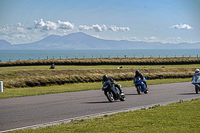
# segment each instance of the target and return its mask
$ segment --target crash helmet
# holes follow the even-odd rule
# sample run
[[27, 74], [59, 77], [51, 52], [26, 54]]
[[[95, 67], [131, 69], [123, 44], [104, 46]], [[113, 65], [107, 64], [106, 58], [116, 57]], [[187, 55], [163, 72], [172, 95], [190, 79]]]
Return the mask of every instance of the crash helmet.
[[106, 75], [103, 76], [103, 81], [107, 81], [108, 80], [108, 76]]
[[199, 73], [199, 69], [197, 69], [196, 68], [195, 73]]
[[136, 70], [135, 73], [137, 76], [139, 74], [139, 70]]

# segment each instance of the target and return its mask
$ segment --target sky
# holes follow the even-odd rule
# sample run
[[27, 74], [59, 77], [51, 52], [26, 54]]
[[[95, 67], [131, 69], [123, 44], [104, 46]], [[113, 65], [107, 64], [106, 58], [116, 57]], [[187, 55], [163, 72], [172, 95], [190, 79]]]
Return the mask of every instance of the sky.
[[171, 43], [175, 44], [180, 43], [193, 43], [200, 42], [200, 0], [0, 0], [0, 40], [5, 40], [13, 44], [20, 44], [38, 41], [50, 35], [58, 35], [62, 36], [77, 32], [83, 32], [89, 35], [103, 39], [110, 40], [122, 40], [135, 41], [154, 42]]

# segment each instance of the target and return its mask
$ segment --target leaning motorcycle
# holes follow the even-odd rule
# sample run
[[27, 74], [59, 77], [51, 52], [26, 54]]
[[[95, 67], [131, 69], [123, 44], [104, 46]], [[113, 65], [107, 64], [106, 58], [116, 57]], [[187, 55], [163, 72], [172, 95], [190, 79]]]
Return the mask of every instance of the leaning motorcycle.
[[[138, 94], [142, 94], [140, 93], [143, 92], [146, 94], [148, 93], [148, 89], [144, 83], [141, 78], [137, 77], [139, 78], [135, 78], [134, 81], [135, 86]], [[146, 81], [146, 79], [144, 78], [145, 83]]]
[[192, 81], [192, 83], [195, 87], [195, 91], [197, 95], [198, 94], [200, 90], [200, 76], [195, 76]]
[[122, 92], [120, 92], [121, 86], [120, 84], [111, 83], [111, 86], [109, 82], [110, 81], [107, 81], [103, 83], [102, 91], [104, 91], [104, 93], [107, 98], [109, 102], [114, 102], [114, 101], [119, 99], [121, 101], [125, 101], [125, 94]]

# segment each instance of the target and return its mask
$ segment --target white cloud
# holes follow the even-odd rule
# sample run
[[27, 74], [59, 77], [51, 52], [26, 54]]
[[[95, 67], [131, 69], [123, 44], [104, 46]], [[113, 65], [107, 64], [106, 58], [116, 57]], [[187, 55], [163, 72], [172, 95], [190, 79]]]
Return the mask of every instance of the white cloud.
[[94, 31], [99, 32], [103, 31], [102, 30], [102, 29], [97, 23], [96, 25], [92, 25], [92, 26], [94, 30]]
[[175, 44], [179, 43], [188, 42], [189, 44], [189, 41], [187, 40], [185, 40], [180, 37], [167, 37], [166, 39], [162, 40], [154, 36], [150, 36], [152, 37], [145, 37], [143, 41], [148, 42], [152, 42], [150, 43], [154, 42], [158, 42], [165, 43]]
[[96, 25], [89, 26], [85, 25], [79, 25], [79, 30], [94, 30], [96, 32], [100, 32], [110, 30], [116, 32], [118, 31], [123, 32], [131, 30], [128, 28], [130, 27], [118, 27], [113, 25], [109, 27], [109, 28], [108, 30], [106, 25], [99, 26], [101, 25], [96, 24]]
[[189, 30], [193, 29], [190, 25], [186, 24], [182, 24], [182, 23], [179, 25], [174, 25], [168, 28], [173, 29], [177, 29], [181, 30], [185, 29]]
[[110, 30], [117, 32], [127, 31], [131, 30], [127, 27], [122, 27], [112, 26], [108, 29], [106, 25], [103, 24], [103, 25], [96, 24], [92, 25], [79, 25], [79, 27], [75, 27], [74, 24], [67, 21], [62, 21], [58, 20], [57, 22], [49, 21], [45, 21], [42, 19], [38, 20], [35, 20], [34, 19], [32, 27], [31, 25], [27, 26], [21, 23], [14, 24], [7, 25], [9, 24], [1, 25], [0, 28], [0, 39], [5, 39], [11, 43], [12, 44], [29, 43], [37, 41], [42, 39], [47, 36], [52, 34], [61, 36], [66, 35], [70, 33], [76, 32], [80, 30], [90, 30], [96, 32], [104, 32]]
[[145, 36], [144, 41], [149, 42], [159, 42], [159, 39], [157, 37], [153, 36], [149, 37], [150, 38], [146, 37]]
[[153, 36], [148, 39], [150, 40], [158, 40], [156, 39], [158, 38]]
[[[123, 32], [130, 31], [129, 27], [118, 27], [112, 24], [109, 28], [105, 25], [93, 24], [95, 25], [79, 25], [79, 27], [75, 27], [74, 24], [67, 21], [62, 21], [58, 20], [57, 22], [47, 21], [43, 21], [45, 20], [41, 19], [37, 21], [35, 20], [32, 26], [27, 26], [21, 23], [13, 24], [8, 25], [8, 24], [0, 26], [0, 39], [5, 39], [11, 43], [12, 44], [16, 44], [29, 43], [37, 41], [42, 39], [47, 36], [52, 34], [61, 36], [66, 35], [70, 33], [76, 32], [79, 30], [89, 30], [93, 31], [93, 34], [96, 34], [98, 31], [101, 36], [103, 36], [102, 32], [105, 32], [109, 30], [115, 32]], [[139, 35], [138, 37], [123, 37], [124, 40], [135, 41], [154, 42], [171, 43], [175, 44], [177, 43], [188, 42], [192, 42], [191, 40], [183, 39], [180, 37], [169, 37], [162, 40], [154, 36], [147, 37], [138, 39]], [[178, 25], [174, 25], [169, 28], [176, 29], [193, 29], [192, 27], [186, 24], [182, 24]], [[115, 37], [112, 39], [117, 40], [122, 40], [122, 37], [118, 36], [118, 38]], [[96, 37], [101, 38], [97, 34]], [[105, 39], [105, 37], [101, 39]], [[110, 39], [110, 36], [109, 38], [106, 39]], [[112, 35], [111, 31], [109, 34], [111, 33]]]
[[43, 19], [41, 19], [37, 21], [35, 19], [34, 24], [34, 25], [28, 27], [20, 23], [18, 23], [14, 25], [8, 25], [8, 24], [0, 26], [0, 39], [5, 39], [11, 43], [12, 44], [28, 43], [37, 41], [51, 34], [58, 35], [64, 35], [68, 34], [73, 31], [75, 25], [69, 22], [63, 22], [59, 20], [58, 19], [57, 23], [50, 21], [43, 21]]
[[130, 39], [133, 41], [141, 41], [136, 37], [131, 37]]
[[185, 42], [181, 37], [169, 37], [166, 39], [166, 43], [170, 43], [175, 44]]
[[43, 20], [44, 19], [40, 19], [39, 21], [34, 20], [36, 30], [37, 29], [44, 27], [46, 25]]
[[60, 29], [73, 29], [74, 28], [74, 24], [71, 24], [71, 23], [67, 21], [68, 22], [61, 22], [59, 19], [57, 23], [57, 24]]
[[94, 29], [90, 26], [84, 25], [79, 25], [79, 30], [91, 30]]
[[124, 40], [133, 41], [142, 41], [136, 37], [123, 37]]
[[38, 20], [40, 21], [36, 21], [35, 19], [34, 23], [35, 21], [35, 27], [36, 29], [47, 30], [56, 30], [57, 28], [57, 24], [53, 22], [49, 21], [44, 22], [43, 19]]
[[95, 25], [90, 26], [84, 25], [79, 25], [79, 30], [95, 30], [93, 31], [97, 32], [107, 31], [107, 29], [106, 25], [103, 25], [101, 26], [97, 24]]
[[20, 32], [20, 34], [25, 32], [24, 27], [25, 26], [20, 23], [15, 24], [17, 25], [7, 25], [7, 24], [2, 26], [1, 28], [0, 26], [0, 35], [4, 35], [15, 34], [19, 34]]
[[17, 23], [16, 26], [17, 30], [21, 33], [25, 32], [24, 31], [24, 28], [23, 27], [25, 26], [20, 23]]
[[101, 25], [102, 31], [107, 31], [107, 29], [106, 25], [102, 25], [102, 27]]
[[40, 21], [36, 21], [35, 19], [34, 23], [35, 21], [35, 28], [37, 29], [44, 30], [49, 31], [47, 30], [52, 30], [63, 29], [70, 30], [74, 28], [74, 24], [71, 24], [71, 23], [67, 21], [68, 22], [63, 22], [59, 20], [58, 19], [57, 23], [49, 21], [44, 22], [43, 19], [38, 20]]
[[124, 32], [125, 31], [129, 31], [130, 30], [129, 27], [118, 27], [113, 25], [109, 27], [109, 30], [116, 32], [119, 31]]
[[16, 26], [19, 27], [23, 27], [25, 26], [20, 23], [17, 23]]

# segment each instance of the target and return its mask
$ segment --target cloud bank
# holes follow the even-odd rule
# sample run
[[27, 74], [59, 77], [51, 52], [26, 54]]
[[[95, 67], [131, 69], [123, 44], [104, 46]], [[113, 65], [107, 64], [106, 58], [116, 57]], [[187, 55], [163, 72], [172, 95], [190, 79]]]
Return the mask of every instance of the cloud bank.
[[[52, 34], [62, 36], [71, 33], [79, 31], [92, 31], [89, 33], [95, 34], [101, 32], [110, 32], [109, 35], [112, 32], [126, 32], [130, 31], [130, 27], [121, 27], [113, 25], [109, 26], [96, 24], [92, 25], [82, 25], [76, 26], [68, 21], [62, 21], [58, 20], [57, 22], [49, 21], [45, 21], [42, 19], [38, 20], [34, 20], [32, 26], [27, 26], [23, 24], [19, 23], [13, 25], [11, 24], [9, 25], [7, 24], [0, 26], [0, 39], [4, 39], [8, 41], [12, 44], [16, 44], [29, 43], [37, 41], [42, 39]], [[140, 37], [139, 39], [135, 33], [134, 37], [128, 37], [116, 38], [113, 40], [120, 40], [122, 39], [130, 41], [136, 41], [153, 42], [172, 43], [191, 42], [191, 40], [187, 40], [180, 37], [170, 37], [163, 39], [162, 40], [155, 36], [145, 37]], [[180, 23], [182, 24], [176, 25], [172, 25], [174, 26], [169, 27], [170, 29], [187, 30], [191, 30], [194, 28], [189, 25]], [[98, 38], [102, 38], [100, 37], [97, 35]], [[124, 35], [126, 34], [122, 33], [120, 33]]]
[[121, 32], [130, 31], [130, 28], [128, 27], [118, 27], [113, 25], [111, 26], [107, 29], [107, 27], [108, 26], [104, 25], [101, 26], [97, 24], [95, 25], [90, 26], [84, 25], [80, 25], [79, 28], [80, 31], [85, 30], [94, 30], [96, 32], [100, 32], [110, 30], [114, 32], [118, 32], [117, 31]]
[[131, 30], [128, 28], [130, 27], [118, 27], [113, 25], [111, 26], [110, 26], [109, 30], [114, 31], [114, 32], [119, 31], [123, 32]]
[[160, 38], [153, 36], [151, 36], [149, 37], [140, 38], [136, 37], [123, 37], [123, 40], [133, 41], [136, 42], [142, 42], [140, 41], [145, 42], [152, 43], [156, 42], [160, 42], [165, 44], [168, 43], [172, 44], [185, 43], [196, 43], [192, 41], [187, 39], [184, 39], [180, 37], [168, 37], [164, 39], [158, 39]]
[[129, 27], [121, 27], [113, 26], [113, 25], [108, 28], [107, 27], [107, 26], [103, 24], [103, 25], [96, 24], [88, 26], [89, 25], [80, 25], [76, 27], [75, 26], [74, 24], [69, 22], [70, 21], [62, 21], [58, 20], [57, 22], [49, 21], [45, 21], [42, 19], [38, 20], [34, 20], [34, 22], [32, 26], [26, 26], [20, 23], [18, 23], [14, 25], [4, 25], [0, 26], [0, 39], [4, 39], [12, 43], [13, 44], [28, 43], [40, 40], [47, 36], [52, 34], [59, 35], [64, 36], [62, 35], [67, 35], [67, 34], [79, 31], [84, 31], [103, 32], [109, 31], [118, 32], [130, 31]]
[[37, 20], [39, 21], [34, 20], [34, 22], [32, 26], [26, 26], [20, 23], [18, 23], [14, 25], [10, 24], [9, 26], [8, 24], [0, 26], [0, 39], [4, 39], [8, 41], [13, 44], [29, 43], [32, 42], [37, 41], [44, 38], [45, 37], [52, 34], [59, 35], [65, 35], [73, 31], [74, 29], [74, 24], [67, 21], [62, 21], [58, 20], [57, 22], [47, 21], [42, 20], [44, 19]]
[[173, 29], [185, 30], [189, 30], [193, 29], [190, 25], [186, 24], [182, 24], [182, 23], [179, 25], [174, 25], [168, 28]]
[[39, 29], [48, 31], [49, 30], [54, 30], [61, 29], [72, 30], [74, 28], [74, 24], [71, 23], [67, 21], [68, 22], [63, 22], [59, 20], [58, 19], [57, 23], [49, 21], [44, 22], [43, 19], [38, 20], [40, 21], [36, 21], [36, 20], [34, 21], [35, 25], [35, 29]]
[[107, 31], [107, 29], [106, 25], [103, 25], [101, 26], [97, 24], [95, 25], [90, 26], [84, 25], [79, 25], [79, 29], [80, 31], [85, 30], [95, 30], [93, 31], [97, 32]]

